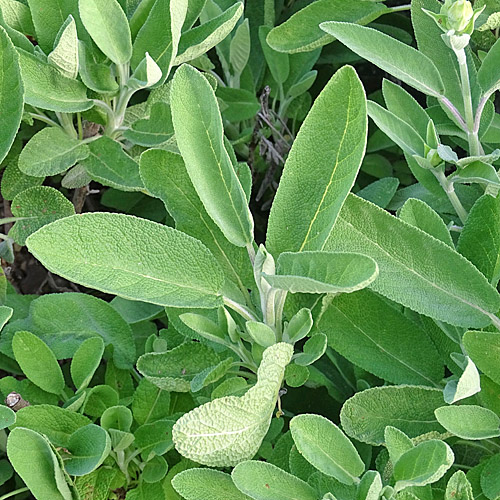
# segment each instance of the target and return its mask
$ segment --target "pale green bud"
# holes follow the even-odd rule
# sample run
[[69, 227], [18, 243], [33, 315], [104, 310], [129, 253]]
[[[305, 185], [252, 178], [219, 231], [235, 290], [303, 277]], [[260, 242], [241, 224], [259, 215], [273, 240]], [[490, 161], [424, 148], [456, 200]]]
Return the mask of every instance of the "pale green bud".
[[469, 0], [457, 0], [448, 7], [447, 17], [448, 27], [455, 30], [457, 32], [461, 32], [465, 30], [469, 24], [474, 15], [474, 11], [472, 6]]

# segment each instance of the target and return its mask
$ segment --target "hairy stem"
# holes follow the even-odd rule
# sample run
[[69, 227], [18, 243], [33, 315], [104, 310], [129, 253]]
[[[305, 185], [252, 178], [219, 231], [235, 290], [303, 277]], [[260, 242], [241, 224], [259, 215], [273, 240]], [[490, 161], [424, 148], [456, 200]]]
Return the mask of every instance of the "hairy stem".
[[18, 489], [1, 496], [0, 499], [1, 500], [5, 500], [14, 496], [21, 493], [29, 491], [29, 488], [27, 487], [23, 487]]
[[245, 306], [234, 301], [224, 296], [223, 298], [224, 304], [239, 314], [244, 318], [249, 321], [259, 321], [257, 317]]
[[454, 189], [453, 183], [448, 180], [444, 172], [444, 168], [440, 169], [436, 169], [432, 170], [438, 181], [448, 197], [457, 214], [461, 221], [464, 225], [468, 216], [467, 212], [460, 201]]
[[481, 154], [481, 147], [478, 136], [478, 133], [475, 129], [475, 123], [472, 103], [472, 99], [469, 75], [465, 50], [455, 50], [455, 52], [459, 65], [462, 93], [464, 105], [466, 129], [469, 147], [469, 154], [472, 156], [477, 156]]

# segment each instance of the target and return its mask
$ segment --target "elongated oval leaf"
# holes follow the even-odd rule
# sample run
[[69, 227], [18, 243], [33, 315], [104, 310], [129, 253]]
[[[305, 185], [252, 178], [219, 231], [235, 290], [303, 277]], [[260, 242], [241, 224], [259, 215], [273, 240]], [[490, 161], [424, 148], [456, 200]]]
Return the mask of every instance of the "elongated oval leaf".
[[327, 34], [319, 28], [319, 24], [325, 21], [341, 21], [362, 24], [367, 24], [374, 20], [386, 11], [386, 7], [379, 3], [346, 2], [342, 0], [319, 0], [308, 5], [296, 13], [283, 23], [272, 30], [267, 39], [270, 46], [277, 51], [292, 53], [311, 51], [333, 41], [334, 37]]
[[27, 378], [37, 386], [46, 391], [55, 394], [61, 394], [65, 385], [63, 374], [55, 356], [48, 346], [36, 336], [27, 331], [19, 331], [14, 336], [12, 343], [13, 352], [16, 359]]
[[67, 500], [73, 497], [60, 466], [60, 459], [56, 455], [48, 439], [34, 431], [23, 428], [17, 428], [10, 433], [7, 445], [7, 451], [8, 457], [14, 468], [37, 499], [48, 498], [54, 500]]
[[69, 216], [74, 214], [74, 206], [62, 193], [54, 188], [47, 186], [36, 186], [25, 190], [21, 192], [13, 199], [12, 206], [12, 214], [23, 219], [17, 221], [9, 232], [9, 236], [15, 240], [18, 244], [24, 245], [27, 237], [40, 228], [49, 223], [64, 217]]
[[258, 370], [258, 382], [242, 397], [229, 396], [214, 400], [196, 408], [179, 419], [173, 427], [173, 439], [177, 450], [185, 457], [210, 466], [231, 466], [253, 457], [259, 448], [268, 430], [271, 419], [283, 378], [285, 368], [291, 360], [293, 349], [290, 344], [278, 343], [264, 350], [263, 358]]
[[442, 390], [424, 387], [404, 385], [400, 386], [392, 386], [378, 387], [359, 392], [345, 402], [341, 411], [341, 419], [342, 427], [349, 436], [366, 443], [374, 445], [384, 444], [384, 430], [389, 425], [401, 430], [410, 437], [414, 437], [434, 431], [445, 432], [434, 415], [434, 410], [442, 405], [443, 399]]
[[274, 287], [283, 289], [291, 292], [314, 293], [349, 293], [364, 288], [374, 281], [378, 274], [378, 267], [374, 260], [361, 254], [307, 251], [298, 253], [286, 252], [281, 254], [278, 259], [277, 275], [264, 275], [265, 280]]
[[101, 337], [91, 337], [83, 342], [76, 352], [71, 363], [71, 376], [73, 381], [78, 391], [86, 388], [100, 363], [102, 355], [104, 351], [104, 343]]
[[427, 56], [413, 48], [377, 30], [349, 23], [333, 22], [326, 22], [319, 25], [322, 30], [332, 35], [361, 57], [371, 62], [390, 74], [426, 94], [436, 97], [444, 96], [444, 87], [440, 75], [435, 65]]
[[444, 406], [436, 409], [435, 414], [440, 424], [451, 433], [464, 439], [473, 440], [478, 440], [487, 439], [500, 436], [500, 418], [492, 411], [477, 405], [462, 405], [458, 406]]
[[139, 165], [124, 151], [119, 143], [109, 138], [104, 136], [90, 144], [88, 148], [89, 153], [81, 163], [92, 179], [96, 180], [105, 186], [109, 186], [122, 191], [140, 191], [144, 189], [143, 185], [139, 172]]
[[[494, 198], [489, 195], [485, 195], [478, 199], [470, 211], [465, 225], [458, 241], [457, 250], [469, 260], [489, 279], [493, 286], [496, 286], [500, 278], [500, 228], [496, 222], [500, 217], [500, 196]], [[479, 240], [481, 244], [476, 244]]]
[[61, 129], [57, 127], [46, 127], [32, 137], [23, 149], [19, 157], [18, 166], [21, 171], [31, 176], [39, 177], [56, 175], [65, 171], [72, 166], [78, 161], [87, 157], [89, 153], [88, 147], [80, 141], [69, 136]]
[[182, 33], [178, 49], [177, 56], [174, 62], [175, 66], [183, 63], [188, 62], [204, 54], [223, 40], [224, 40], [233, 29], [243, 13], [244, 8], [242, 2], [237, 2], [221, 14], [207, 22]]
[[236, 488], [230, 475], [217, 470], [202, 468], [192, 468], [175, 475], [172, 481], [172, 486], [181, 496], [187, 500], [219, 500], [223, 498], [234, 500], [250, 500], [251, 497], [249, 497]]
[[214, 258], [202, 243], [174, 229], [146, 220], [121, 214], [101, 213], [90, 213], [66, 218], [44, 227], [28, 238], [27, 245], [31, 252], [50, 270], [78, 283], [127, 298], [166, 306], [211, 308], [217, 306], [221, 300], [219, 294], [223, 280], [223, 275]]
[[257, 500], [290, 500], [294, 499], [307, 500], [317, 500], [318, 496], [315, 490], [304, 481], [272, 464], [258, 461], [246, 461], [238, 465], [233, 469], [232, 476], [233, 481], [239, 490]]
[[495, 382], [500, 385], [500, 334], [497, 332], [475, 331], [469, 331], [464, 334], [463, 339], [464, 346], [468, 354], [478, 368]]
[[410, 486], [423, 486], [435, 482], [441, 478], [451, 466], [454, 460], [454, 455], [452, 450], [444, 441], [434, 440], [431, 440], [421, 443], [403, 454], [394, 465], [394, 469], [393, 476], [396, 481], [395, 490], [400, 491]]
[[35, 56], [19, 48], [18, 50], [21, 74], [25, 90], [25, 102], [33, 106], [52, 111], [69, 113], [83, 111], [87, 110], [93, 106], [93, 102], [87, 98], [85, 86], [77, 80], [71, 79], [65, 76], [56, 68], [44, 62]]
[[79, 429], [72, 434], [69, 440], [67, 447], [72, 456], [65, 461], [65, 467], [67, 472], [71, 475], [81, 476], [89, 474], [101, 464], [109, 454], [111, 447], [111, 441], [109, 435], [103, 428], [94, 424], [90, 424]]
[[337, 72], [319, 95], [301, 127], [287, 159], [276, 196], [271, 209], [267, 234], [267, 248], [276, 257], [284, 251], [297, 252], [305, 250], [323, 250], [326, 242], [346, 197], [352, 186], [356, 177], [365, 151], [367, 127], [366, 100], [363, 88], [353, 68], [346, 66]]
[[444, 367], [439, 355], [425, 331], [378, 295], [366, 290], [350, 295], [335, 297], [326, 308], [317, 323], [318, 330], [327, 333], [329, 345], [350, 361], [370, 372], [392, 383], [404, 383], [436, 386], [441, 380], [444, 374]]
[[176, 56], [181, 35], [181, 30], [187, 12], [188, 0], [161, 0], [155, 2], [146, 21], [142, 26], [138, 33], [133, 45], [132, 66], [137, 67], [144, 57], [146, 52], [150, 55], [162, 71], [164, 80], [168, 77], [171, 67]]
[[448, 246], [416, 228], [409, 225], [361, 198], [351, 195], [348, 199], [334, 228], [325, 249], [333, 251], [349, 251], [360, 252], [373, 258], [379, 266], [380, 275], [371, 285], [371, 289], [420, 313], [456, 326], [485, 326], [490, 323], [492, 315], [500, 309], [500, 297], [478, 270], [465, 259]]
[[253, 281], [253, 272], [247, 251], [230, 243], [206, 211], [189, 177], [184, 161], [180, 155], [168, 151], [151, 149], [141, 155], [140, 164], [140, 173], [146, 189], [164, 202], [168, 212], [175, 220], [176, 228], [202, 241], [213, 254], [221, 266], [227, 278], [237, 284], [239, 288], [250, 288]]
[[348, 485], [353, 484], [360, 475], [364, 472], [365, 466], [354, 446], [344, 433], [334, 424], [327, 419], [319, 415], [303, 414], [293, 418], [290, 423], [290, 429], [296, 446], [301, 455], [317, 469], [324, 474], [334, 477], [341, 482]]
[[229, 241], [238, 246], [247, 246], [253, 239], [253, 221], [242, 186], [236, 174], [229, 156], [224, 145], [224, 131], [216, 98], [212, 88], [206, 79], [193, 67], [186, 65], [178, 69], [172, 82], [171, 97], [172, 118], [178, 147], [183, 157], [190, 178], [209, 215], [219, 227]]
[[483, 61], [477, 75], [479, 84], [485, 94], [489, 94], [500, 86], [500, 73], [498, 65], [498, 60], [500, 56], [500, 43], [498, 41], [491, 47]]
[[128, 62], [132, 55], [132, 47], [131, 36], [127, 18], [123, 10], [117, 0], [107, 0], [103, 2], [99, 0], [79, 0], [79, 10], [82, 21], [87, 31], [101, 51], [112, 61], [117, 64], [124, 64]]
[[0, 163], [5, 158], [11, 147], [20, 124], [23, 111], [23, 93], [24, 93], [19, 66], [18, 57], [15, 48], [5, 30], [0, 25], [0, 115], [2, 118], [2, 125], [0, 129]]
[[48, 61], [55, 66], [66, 76], [75, 80], [78, 74], [79, 64], [78, 37], [76, 23], [72, 15], [70, 15], [61, 28], [56, 41], [57, 43], [53, 51], [48, 56]]

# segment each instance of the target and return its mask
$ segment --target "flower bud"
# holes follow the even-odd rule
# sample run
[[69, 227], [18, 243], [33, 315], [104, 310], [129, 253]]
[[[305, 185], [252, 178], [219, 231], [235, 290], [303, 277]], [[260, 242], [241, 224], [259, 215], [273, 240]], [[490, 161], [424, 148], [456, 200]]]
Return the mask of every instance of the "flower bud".
[[457, 32], [461, 32], [465, 30], [469, 24], [474, 15], [473, 8], [469, 0], [458, 0], [453, 3], [447, 7], [447, 23], [449, 29], [453, 29]]

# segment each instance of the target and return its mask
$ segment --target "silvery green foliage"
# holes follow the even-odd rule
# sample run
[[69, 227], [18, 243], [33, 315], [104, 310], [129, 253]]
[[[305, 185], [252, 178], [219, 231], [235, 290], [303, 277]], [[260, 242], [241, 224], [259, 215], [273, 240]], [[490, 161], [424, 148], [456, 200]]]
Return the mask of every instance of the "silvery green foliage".
[[216, 399], [201, 406], [182, 416], [176, 423], [173, 429], [173, 439], [177, 450], [184, 456], [202, 464], [214, 467], [221, 466], [233, 466], [254, 456], [267, 433], [276, 403], [286, 367], [290, 361], [293, 353], [292, 345], [285, 343], [278, 343], [264, 350], [262, 361], [257, 372], [257, 383], [242, 397], [232, 396]]

